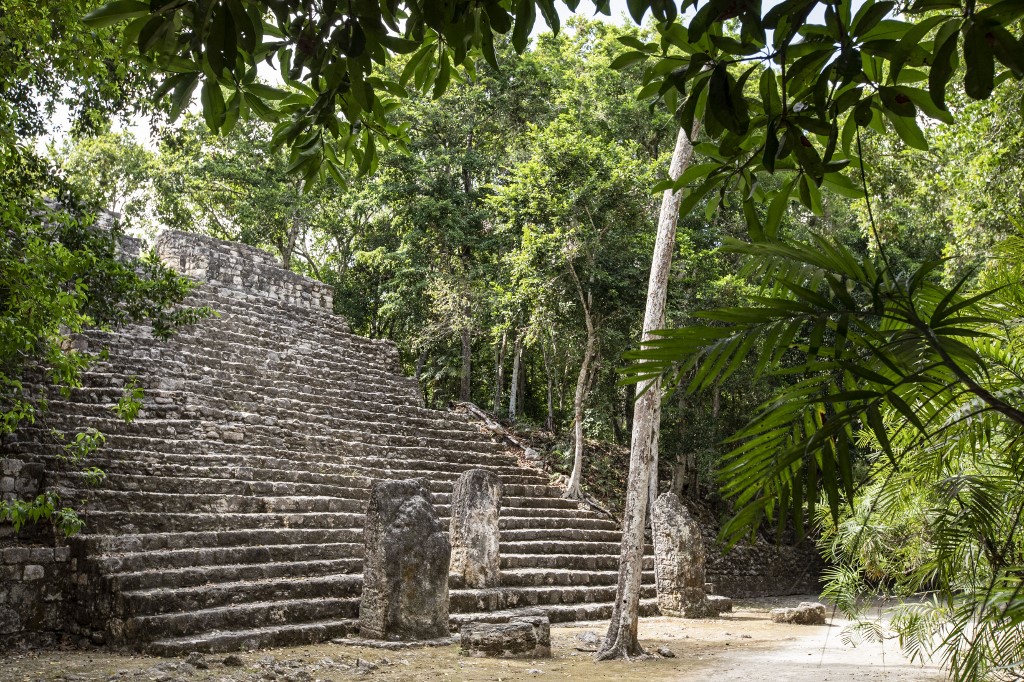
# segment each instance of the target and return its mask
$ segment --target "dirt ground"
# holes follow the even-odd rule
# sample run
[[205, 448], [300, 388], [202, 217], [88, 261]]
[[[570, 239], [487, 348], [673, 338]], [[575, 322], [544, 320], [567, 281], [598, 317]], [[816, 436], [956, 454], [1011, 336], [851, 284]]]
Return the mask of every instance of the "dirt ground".
[[913, 665], [901, 656], [896, 644], [861, 644], [855, 648], [842, 644], [840, 634], [845, 623], [837, 614], [826, 626], [802, 626], [770, 623], [767, 610], [776, 606], [791, 606], [812, 596], [738, 602], [734, 611], [718, 619], [686, 620], [663, 618], [642, 619], [639, 638], [648, 651], [669, 650], [674, 657], [656, 655], [637, 661], [594, 662], [589, 641], [604, 635], [606, 621], [552, 628], [553, 658], [533, 660], [507, 660], [471, 658], [460, 655], [458, 646], [391, 651], [340, 644], [326, 644], [243, 653], [225, 665], [226, 654], [183, 659], [162, 659], [100, 650], [51, 650], [0, 654], [0, 682], [341, 682], [363, 677], [369, 680], [416, 682], [423, 680], [481, 681], [546, 680], [639, 680], [657, 682], [670, 680], [804, 682], [834, 682], [884, 680], [896, 682], [946, 679], [936, 665]]

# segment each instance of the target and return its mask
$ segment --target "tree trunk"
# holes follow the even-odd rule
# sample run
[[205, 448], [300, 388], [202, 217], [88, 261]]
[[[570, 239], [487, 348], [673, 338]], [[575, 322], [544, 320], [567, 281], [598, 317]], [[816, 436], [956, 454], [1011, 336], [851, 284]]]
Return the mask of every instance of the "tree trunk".
[[302, 196], [301, 183], [296, 183], [296, 202], [291, 214], [291, 223], [286, 238], [286, 242], [280, 247], [282, 264], [282, 268], [286, 270], [290, 270], [292, 258], [301, 226], [300, 213], [300, 207]]
[[583, 407], [590, 380], [590, 364], [595, 354], [597, 340], [596, 331], [592, 314], [592, 290], [585, 293], [572, 261], [568, 261], [567, 268], [577, 291], [583, 314], [587, 337], [585, 350], [577, 380], [574, 398], [574, 459], [573, 467], [564, 497], [571, 499], [582, 499], [581, 485], [584, 443], [583, 424]]
[[586, 348], [577, 381], [574, 397], [574, 461], [572, 471], [564, 497], [572, 499], [582, 499], [581, 485], [584, 445], [583, 421], [584, 417], [584, 402], [586, 396], [590, 365], [596, 343], [596, 335], [593, 331], [593, 327], [588, 314], [586, 317], [588, 330]]
[[502, 398], [504, 381], [504, 363], [507, 340], [507, 331], [503, 330], [496, 354], [495, 378], [495, 382], [493, 402], [493, 411], [495, 415], [499, 414], [502, 402]]
[[[620, 566], [616, 597], [608, 631], [597, 655], [598, 660], [633, 657], [644, 654], [637, 637], [644, 540], [644, 528], [651, 496], [657, 492], [657, 443], [660, 424], [660, 381], [656, 379], [639, 386], [640, 391], [647, 389], [637, 401], [634, 410], [629, 471], [620, 555]], [[664, 328], [669, 274], [675, 241], [681, 194], [667, 189], [663, 197], [650, 275], [642, 338], [649, 339], [652, 331]], [[696, 123], [692, 135], [681, 129], [678, 133], [669, 174], [672, 179], [678, 178], [689, 164], [693, 153], [692, 138], [696, 136]]]
[[423, 368], [425, 364], [427, 357], [427, 353], [426, 349], [423, 349], [417, 358], [415, 366], [415, 378], [418, 382], [422, 375]]
[[472, 359], [471, 336], [470, 331], [468, 326], [461, 331], [462, 359], [460, 395], [460, 402], [471, 402], [471, 357]]
[[547, 413], [545, 427], [549, 432], [554, 433], [553, 380], [552, 368], [549, 363], [549, 350], [546, 345], [542, 344], [542, 349], [546, 382]]
[[513, 367], [510, 385], [510, 391], [508, 411], [508, 417], [511, 421], [515, 421], [518, 409], [518, 402], [520, 390], [521, 361], [522, 357], [522, 335], [518, 334], [514, 344], [513, 353]]

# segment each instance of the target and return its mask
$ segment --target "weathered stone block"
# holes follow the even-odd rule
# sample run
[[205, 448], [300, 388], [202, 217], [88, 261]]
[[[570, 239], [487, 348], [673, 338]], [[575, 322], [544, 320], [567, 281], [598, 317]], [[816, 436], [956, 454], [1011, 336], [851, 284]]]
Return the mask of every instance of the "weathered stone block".
[[502, 484], [497, 474], [483, 469], [472, 469], [463, 473], [456, 482], [452, 496], [450, 529], [449, 536], [452, 546], [451, 571], [464, 586], [474, 588], [496, 587], [500, 584], [499, 522], [502, 493]]
[[423, 478], [398, 481], [378, 481], [372, 488], [366, 512], [364, 532], [365, 545], [362, 594], [359, 615], [361, 636], [376, 639], [433, 639], [448, 635], [448, 578], [451, 550], [431, 501], [431, 495]]
[[705, 547], [701, 530], [697, 522], [673, 493], [663, 493], [655, 502], [652, 518], [658, 605], [663, 615], [699, 618], [717, 614], [710, 605], [705, 590]]
[[8, 564], [23, 563], [27, 561], [29, 556], [29, 551], [27, 548], [19, 547], [10, 547], [3, 550], [3, 562]]
[[0, 493], [9, 493], [14, 491], [15, 487], [15, 478], [10, 476], [6, 476], [0, 479]]
[[796, 607], [771, 609], [770, 614], [771, 622], [807, 625], [826, 625], [826, 606], [818, 602], [802, 602]]
[[29, 561], [40, 564], [45, 563], [49, 563], [53, 561], [53, 549], [48, 547], [32, 547], [29, 552]]
[[13, 634], [21, 631], [21, 619], [18, 613], [13, 609], [7, 608], [0, 606], [0, 634]]
[[41, 565], [32, 564], [24, 566], [23, 579], [25, 581], [31, 581], [42, 580], [45, 576], [45, 568]]
[[543, 658], [551, 656], [550, 633], [550, 624], [547, 615], [523, 618], [516, 618], [504, 623], [466, 623], [461, 628], [461, 649], [464, 654], [477, 657], [518, 658]]
[[23, 466], [23, 462], [21, 460], [11, 459], [2, 459], [0, 462], [0, 473], [4, 476], [14, 477], [18, 474]]
[[44, 479], [45, 469], [43, 465], [39, 463], [24, 463], [15, 479], [14, 491], [19, 494], [25, 497], [34, 497], [40, 493], [44, 486]]

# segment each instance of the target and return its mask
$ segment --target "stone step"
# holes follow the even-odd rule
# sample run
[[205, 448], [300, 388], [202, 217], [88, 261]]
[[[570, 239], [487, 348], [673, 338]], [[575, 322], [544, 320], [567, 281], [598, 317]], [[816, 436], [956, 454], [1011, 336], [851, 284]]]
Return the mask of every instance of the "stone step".
[[[331, 315], [329, 287], [278, 269], [268, 255], [209, 239], [171, 233], [163, 242], [168, 252], [193, 274], [213, 281], [197, 286], [189, 301], [220, 311], [220, 316], [185, 329], [168, 342], [157, 342], [143, 325], [81, 335], [80, 344], [95, 351], [107, 345], [110, 353], [85, 374], [86, 385], [65, 399], [52, 392], [51, 410], [39, 424], [10, 440], [10, 450], [46, 462], [69, 503], [82, 499], [87, 532], [70, 543], [83, 580], [97, 590], [82, 589], [82, 598], [95, 599], [96, 609], [83, 608], [78, 617], [101, 618], [105, 610], [115, 610], [107, 630], [110, 642], [148, 643], [150, 652], [168, 654], [308, 643], [342, 635], [354, 625], [361, 585], [364, 511], [369, 488], [376, 479], [428, 478], [441, 523], [447, 525], [454, 481], [471, 467], [497, 472], [505, 485], [500, 526], [504, 587], [487, 590], [452, 589], [453, 625], [464, 616], [495, 618], [524, 605], [549, 611], [554, 621], [608, 617], [615, 591], [620, 537], [615, 522], [563, 497], [544, 472], [522, 466], [519, 458], [463, 414], [425, 409], [417, 380], [403, 375], [396, 345], [352, 336], [344, 319]], [[87, 487], [81, 474], [58, 462], [63, 448], [51, 438], [51, 427], [74, 433], [91, 426], [107, 434], [107, 444], [88, 461], [109, 473], [97, 489]], [[110, 410], [134, 376], [146, 392], [138, 418], [132, 426], [121, 423]], [[644, 558], [643, 597], [653, 596], [653, 557]]]
[[113, 334], [86, 332], [79, 338], [91, 349], [105, 348], [109, 356], [119, 364], [132, 365], [144, 360], [156, 363], [160, 367], [177, 367], [225, 369], [239, 363], [246, 365], [248, 375], [255, 369], [268, 372], [321, 370], [331, 376], [353, 378], [359, 373], [367, 379], [380, 380], [393, 387], [417, 387], [415, 380], [401, 373], [398, 357], [371, 347], [360, 347], [356, 337], [346, 334], [317, 332], [303, 325], [299, 328], [278, 325], [271, 321], [262, 323], [268, 328], [254, 331], [252, 322], [239, 315], [229, 316], [202, 323], [196, 328], [183, 330], [167, 341], [156, 343], [141, 329]]
[[320, 410], [359, 412], [382, 419], [421, 419], [438, 427], [448, 423], [459, 430], [480, 432], [479, 428], [467, 420], [465, 415], [458, 412], [434, 410], [406, 402], [391, 404], [365, 398], [357, 393], [332, 385], [326, 388], [313, 388], [307, 383], [288, 382], [287, 386], [269, 382], [255, 386], [228, 379], [213, 380], [198, 370], [190, 370], [181, 377], [153, 374], [135, 374], [126, 372], [123, 368], [104, 365], [99, 369], [95, 366], [84, 374], [83, 389], [72, 389], [85, 400], [110, 402], [111, 394], [121, 396], [126, 384], [134, 380], [144, 391], [144, 402], [150, 396], [169, 399], [183, 395], [194, 400], [236, 400], [241, 402], [278, 404], [291, 409], [301, 409], [304, 404]]
[[[578, 621], [608, 620], [612, 612], [612, 603], [599, 603], [538, 606], [531, 606], [495, 611], [483, 611], [452, 614], [449, 621], [454, 631], [467, 623], [478, 622], [501, 623], [516, 618], [542, 614], [547, 615], [551, 623], [558, 623]], [[656, 599], [641, 599], [639, 611], [641, 618], [659, 615]]]
[[261, 628], [358, 618], [358, 598], [325, 598], [303, 599], [247, 603], [187, 612], [135, 617], [125, 620], [124, 631], [126, 641], [150, 641], [169, 638], [177, 638], [220, 630], [235, 630], [243, 628]]
[[77, 500], [80, 509], [90, 512], [94, 510], [128, 512], [139, 509], [175, 513], [199, 512], [229, 514], [289, 513], [330, 512], [361, 513], [366, 505], [363, 500], [322, 496], [256, 496], [167, 493], [121, 491], [106, 489], [80, 490], [68, 490], [57, 487], [57, 492], [66, 500]]
[[590, 542], [617, 543], [621, 542], [621, 533], [617, 530], [606, 530], [571, 527], [550, 527], [546, 528], [538, 528], [507, 530], [502, 531], [501, 540], [505, 542], [542, 541], [547, 542], [586, 541]]
[[75, 549], [75, 556], [97, 556], [172, 550], [208, 548], [222, 548], [259, 545], [297, 545], [343, 543], [363, 543], [363, 530], [360, 525], [349, 528], [292, 528], [248, 529], [207, 532], [143, 533], [116, 535], [81, 535], [68, 540]]
[[[335, 399], [315, 402], [304, 396], [302, 400], [268, 395], [257, 391], [246, 391], [228, 398], [212, 392], [200, 395], [191, 391], [145, 388], [140, 418], [178, 418], [187, 413], [196, 413], [202, 418], [215, 414], [237, 414], [242, 421], [254, 414], [264, 418], [268, 415], [323, 419], [366, 425], [398, 427], [436, 437], [440, 435], [459, 434], [466, 439], [493, 444], [491, 436], [473, 425], [458, 419], [458, 413], [434, 411], [425, 416], [420, 410], [403, 406], [391, 411], [366, 409], [371, 402]], [[124, 386], [91, 386], [71, 389], [68, 396], [62, 398], [61, 404], [90, 405], [97, 409], [111, 411], [124, 392]]]
[[344, 575], [307, 576], [225, 582], [187, 587], [162, 587], [121, 593], [122, 615], [141, 614], [147, 616], [200, 611], [222, 607], [239, 606], [244, 604], [287, 600], [346, 599], [359, 599], [362, 587], [362, 575]]
[[[400, 452], [413, 452], [426, 449], [469, 452], [486, 457], [498, 456], [507, 457], [490, 442], [459, 439], [455, 433], [447, 439], [398, 433], [375, 433], [373, 429], [349, 428], [343, 429], [321, 428], [284, 421], [265, 424], [242, 421], [223, 421], [193, 418], [169, 419], [141, 418], [128, 425], [112, 414], [90, 414], [85, 410], [75, 413], [54, 412], [47, 415], [46, 426], [38, 426], [48, 434], [53, 427], [62, 432], [92, 428], [106, 435], [108, 439], [115, 442], [132, 437], [165, 438], [166, 446], [174, 449], [175, 441], [184, 440], [188, 443], [205, 440], [217, 442], [269, 444], [277, 443], [294, 448], [299, 444], [304, 448], [327, 448], [344, 444], [356, 455], [360, 450], [370, 453], [373, 448], [385, 448]], [[22, 433], [35, 431], [30, 425]]]
[[290, 623], [286, 625], [236, 630], [217, 630], [179, 637], [161, 638], [144, 644], [141, 648], [150, 655], [169, 657], [186, 655], [194, 651], [205, 653], [223, 653], [249, 651], [263, 648], [297, 646], [314, 644], [342, 637], [349, 633], [359, 631], [356, 618], [327, 620], [309, 623]]
[[164, 347], [160, 354], [133, 344], [120, 349], [115, 341], [101, 344], [110, 358], [95, 360], [86, 375], [120, 372], [130, 377], [149, 376], [172, 380], [186, 378], [196, 379], [197, 387], [216, 387], [222, 390], [232, 388], [243, 389], [274, 384], [282, 392], [301, 393], [302, 386], [340, 396], [369, 398], [387, 404], [408, 404], [423, 408], [419, 384], [415, 379], [399, 374], [385, 373], [373, 366], [360, 361], [332, 359], [310, 359], [304, 363], [281, 361], [240, 346], [237, 351], [219, 351], [198, 346]]
[[[446, 452], [428, 448], [380, 448], [362, 445], [359, 449], [370, 451], [374, 454], [319, 453], [306, 451], [292, 451], [269, 445], [233, 445], [201, 440], [178, 442], [183, 446], [202, 448], [189, 452], [176, 452], [168, 448], [168, 442], [154, 438], [135, 436], [110, 436], [104, 446], [90, 456], [89, 462], [101, 467], [110, 466], [113, 471], [151, 466], [202, 467], [208, 469], [228, 469], [241, 471], [290, 469], [299, 472], [327, 474], [369, 480], [384, 478], [430, 476], [439, 482], [447, 480], [446, 489], [465, 471], [471, 468], [493, 469], [509, 485], [547, 485], [548, 477], [537, 470], [505, 463], [507, 460], [466, 453], [449, 461], [444, 458]], [[12, 454], [23, 454], [31, 461], [48, 461], [56, 471], [71, 469], [61, 465], [67, 454], [63, 446], [55, 443], [39, 443], [23, 440], [9, 444], [8, 449]], [[23, 434], [43, 434], [41, 429], [24, 429]]]
[[320, 577], [360, 575], [362, 559], [348, 557], [341, 559], [328, 559], [305, 561], [267, 562], [251, 564], [238, 564], [207, 566], [192, 566], [170, 569], [160, 568], [149, 570], [109, 574], [103, 577], [113, 590], [119, 592], [150, 590], [162, 588], [177, 589], [202, 586], [207, 584], [280, 579], [304, 579]]
[[[499, 521], [501, 529], [563, 529], [567, 527], [565, 517], [554, 517], [536, 516], [534, 517], [519, 517], [515, 518], [503, 517]], [[580, 516], [572, 519], [572, 528], [619, 531], [617, 525], [607, 518], [595, 516], [586, 517]]]
[[[294, 528], [337, 529], [362, 528], [363, 513], [312, 513], [308, 512], [247, 514], [243, 513], [218, 513], [214, 514], [126, 511], [122, 512], [92, 511], [84, 514], [85, 534], [125, 534], [235, 531], [247, 529], [275, 529]], [[542, 516], [512, 517], [507, 513], [498, 521], [502, 529], [530, 527], [585, 527], [593, 525], [603, 529], [611, 522], [599, 518]]]
[[[259, 497], [298, 496], [328, 496], [361, 500], [367, 499], [369, 492], [369, 481], [360, 477], [352, 477], [348, 485], [340, 485], [325, 483], [307, 483], [258, 481], [218, 478], [178, 477], [170, 476], [124, 474], [104, 468], [107, 475], [103, 488], [121, 492], [218, 495]], [[78, 480], [76, 488], [80, 495], [89, 495], [84, 474], [68, 474], [68, 480]]]
[[[138, 462], [125, 460], [131, 453], [127, 451], [111, 453], [105, 449], [90, 457], [89, 463], [102, 469], [107, 473], [109, 486], [121, 489], [133, 488], [134, 483], [115, 481], [115, 476], [127, 479], [146, 478], [189, 480], [205, 479], [240, 483], [271, 484], [320, 484], [342, 488], [368, 489], [375, 479], [369, 476], [333, 473], [321, 470], [313, 471], [264, 467], [240, 467], [180, 465], [154, 461]], [[517, 483], [502, 481], [505, 494], [512, 496], [547, 497], [560, 497], [563, 491], [557, 486], [533, 483]], [[446, 495], [453, 489], [456, 478], [439, 478], [431, 481], [431, 488], [436, 495]], [[65, 474], [69, 480], [78, 480], [78, 474], [72, 470]], [[349, 496], [363, 497], [363, 495], [353, 492]], [[614, 524], [609, 524], [607, 529], [615, 529]], [[133, 489], [142, 489], [142, 482]], [[396, 472], [400, 477], [405, 472]]]
[[[481, 589], [452, 590], [450, 594], [450, 612], [455, 614], [489, 612], [525, 607], [566, 605], [601, 604], [614, 602], [617, 585], [605, 585], [518, 587], [508, 586], [499, 588]], [[641, 597], [647, 599], [657, 598], [655, 586], [652, 582], [641, 587]]]
[[[548, 477], [536, 470], [512, 464], [505, 458], [496, 458], [488, 454], [464, 451], [454, 456], [451, 449], [424, 447], [383, 446], [366, 443], [336, 442], [331, 450], [318, 452], [314, 449], [287, 449], [284, 445], [231, 443], [205, 439], [180, 440], [116, 433], [106, 435], [106, 444], [94, 455], [95, 461], [117, 459], [116, 454], [129, 461], [184, 465], [201, 463], [205, 466], [267, 468], [271, 469], [300, 467], [306, 470], [328, 470], [338, 474], [371, 478], [392, 477], [409, 471], [412, 478], [418, 472], [435, 472], [439, 478], [456, 478], [468, 468], [488, 468], [512, 483], [547, 484]], [[33, 436], [49, 439], [50, 433], [47, 428], [41, 424], [21, 429], [21, 440], [11, 443], [7, 448], [13, 453], [24, 453], [34, 459], [42, 455], [59, 458], [67, 454], [63, 446], [56, 443], [38, 443], [27, 439]]]
[[620, 547], [619, 541], [610, 541], [598, 542], [557, 540], [559, 541], [516, 541], [502, 543], [502, 552], [511, 555], [545, 555], [549, 554], [566, 555], [576, 555], [587, 557], [602, 555], [619, 555]]
[[351, 528], [362, 527], [363, 517], [362, 510], [358, 513], [312, 513], [308, 512], [288, 513], [226, 513], [208, 514], [192, 512], [181, 513], [127, 511], [92, 511], [84, 514], [85, 532], [97, 534], [179, 532], [227, 531], [243, 529], [278, 528]]
[[[522, 586], [556, 586], [579, 585], [617, 585], [618, 571], [561, 570], [557, 569], [540, 569], [528, 568], [524, 569], [502, 570], [501, 575], [501, 585], [517, 587]], [[652, 571], [643, 571], [642, 578], [643, 584], [654, 584], [656, 574]]]
[[[502, 572], [525, 568], [538, 569], [557, 569], [579, 571], [603, 571], [618, 570], [620, 558], [618, 552], [614, 554], [591, 555], [546, 553], [542, 554], [502, 554], [500, 558], [500, 564]], [[654, 570], [654, 557], [648, 554], [643, 558], [643, 570]]]
[[363, 542], [285, 545], [253, 545], [233, 547], [203, 547], [192, 549], [163, 550], [135, 553], [101, 555], [90, 560], [102, 574], [125, 573], [135, 573], [147, 570], [184, 568], [196, 566], [206, 566], [341, 559], [361, 559], [363, 554]]
[[[222, 548], [257, 545], [291, 545], [345, 543], [359, 543], [363, 541], [362, 519], [358, 518], [356, 525], [346, 528], [269, 528], [192, 532], [134, 533], [114, 535], [82, 534], [69, 541], [74, 548], [76, 557], [111, 555], [169, 550], [208, 548]], [[572, 539], [594, 542], [618, 542], [619, 534], [611, 531], [571, 529]], [[513, 548], [521, 531], [501, 529], [500, 534], [501, 546]], [[558, 543], [567, 538], [557, 536], [560, 530], [553, 528], [546, 531], [550, 536], [548, 543]]]

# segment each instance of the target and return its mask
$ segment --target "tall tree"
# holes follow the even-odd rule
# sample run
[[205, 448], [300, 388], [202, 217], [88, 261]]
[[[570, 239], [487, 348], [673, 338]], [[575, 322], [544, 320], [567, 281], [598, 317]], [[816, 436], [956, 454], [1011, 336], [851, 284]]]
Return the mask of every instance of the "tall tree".
[[[659, 377], [654, 377], [638, 386], [639, 397], [635, 403], [631, 438], [626, 507], [621, 545], [619, 583], [608, 631], [598, 654], [599, 660], [639, 655], [642, 651], [637, 635], [643, 552], [645, 543], [644, 530], [647, 513], [657, 495], [657, 469], [662, 395]], [[669, 277], [676, 238], [681, 192], [669, 188], [663, 194], [648, 285], [642, 336], [642, 341], [652, 340], [655, 332], [665, 327]], [[673, 180], [677, 180], [689, 165], [693, 155], [692, 139], [696, 137], [697, 125], [690, 131], [679, 129], [668, 176]]]

